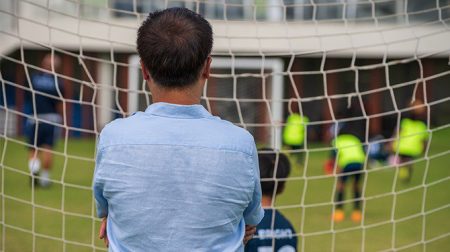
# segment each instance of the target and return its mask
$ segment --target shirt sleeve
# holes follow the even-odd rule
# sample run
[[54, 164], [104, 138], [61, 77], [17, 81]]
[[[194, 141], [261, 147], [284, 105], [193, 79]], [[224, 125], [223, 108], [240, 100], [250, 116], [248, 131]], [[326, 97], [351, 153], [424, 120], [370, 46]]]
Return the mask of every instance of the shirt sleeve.
[[94, 173], [93, 186], [93, 192], [95, 200], [97, 211], [97, 216], [100, 218], [106, 217], [108, 214], [108, 204], [107, 199], [103, 196], [104, 184], [100, 174], [100, 172], [102, 168], [102, 151], [98, 149], [97, 154], [96, 161], [96, 165]]
[[254, 189], [251, 202], [247, 207], [244, 212], [244, 219], [246, 224], [251, 225], [256, 225], [260, 223], [264, 216], [264, 211], [261, 205], [262, 192], [261, 191], [260, 177], [258, 160], [257, 151], [255, 145], [253, 152], [252, 158], [253, 172]]

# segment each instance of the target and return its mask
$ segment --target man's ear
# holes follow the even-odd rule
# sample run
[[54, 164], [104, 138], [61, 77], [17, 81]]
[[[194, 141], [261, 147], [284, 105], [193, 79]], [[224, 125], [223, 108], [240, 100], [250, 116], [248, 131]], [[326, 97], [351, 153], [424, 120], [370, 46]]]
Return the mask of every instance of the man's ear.
[[140, 63], [141, 67], [141, 71], [143, 75], [144, 80], [148, 81], [150, 79], [150, 75], [148, 69], [147, 69], [141, 59]]
[[205, 66], [203, 70], [202, 77], [206, 79], [208, 79], [210, 76], [210, 69], [212, 60], [211, 56], [208, 56], [208, 57], [206, 61]]

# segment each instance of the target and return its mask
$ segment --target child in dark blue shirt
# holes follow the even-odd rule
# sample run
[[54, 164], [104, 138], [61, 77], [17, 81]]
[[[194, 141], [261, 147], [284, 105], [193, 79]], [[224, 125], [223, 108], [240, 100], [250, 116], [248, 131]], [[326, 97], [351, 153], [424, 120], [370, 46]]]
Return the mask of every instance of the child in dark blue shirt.
[[[288, 159], [284, 154], [275, 152], [269, 149], [263, 149], [259, 154], [259, 163], [261, 180], [262, 196], [262, 205], [265, 210], [264, 218], [257, 227], [256, 237], [249, 241], [245, 248], [245, 251], [276, 251], [290, 252], [297, 250], [297, 238], [296, 233], [291, 223], [277, 210], [273, 208], [274, 196], [278, 195], [284, 190], [285, 180], [289, 175], [291, 167]], [[276, 171], [276, 176], [273, 175]]]

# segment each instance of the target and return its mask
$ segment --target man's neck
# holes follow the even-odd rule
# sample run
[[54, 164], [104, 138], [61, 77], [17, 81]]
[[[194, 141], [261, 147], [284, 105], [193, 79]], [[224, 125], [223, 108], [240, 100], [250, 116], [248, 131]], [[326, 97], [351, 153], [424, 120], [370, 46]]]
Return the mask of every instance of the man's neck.
[[272, 206], [272, 197], [264, 195], [262, 195], [261, 203], [263, 208], [271, 208]]
[[181, 93], [173, 92], [171, 92], [163, 95], [161, 94], [157, 94], [153, 93], [152, 99], [154, 103], [161, 102], [183, 105], [190, 105], [199, 104], [200, 102], [200, 97], [196, 97], [186, 96], [185, 94]]
[[154, 103], [161, 102], [184, 105], [192, 105], [200, 103], [201, 93], [201, 88], [197, 86], [190, 87], [182, 89], [170, 89], [162, 87], [157, 87], [156, 85], [150, 88], [152, 95], [152, 99]]

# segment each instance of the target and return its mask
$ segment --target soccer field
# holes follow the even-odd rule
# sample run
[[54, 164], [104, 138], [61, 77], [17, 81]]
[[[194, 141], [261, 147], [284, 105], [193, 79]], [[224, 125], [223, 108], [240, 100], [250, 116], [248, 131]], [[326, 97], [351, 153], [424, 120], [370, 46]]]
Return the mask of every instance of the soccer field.
[[[307, 167], [293, 167], [285, 192], [277, 198], [276, 206], [289, 218], [300, 235], [299, 250], [312, 251], [357, 251], [361, 250], [370, 251], [387, 250], [393, 248], [404, 248], [408, 251], [441, 251], [450, 248], [450, 196], [448, 192], [450, 188], [449, 150], [450, 128], [433, 131], [429, 154], [430, 159], [418, 161], [414, 166], [414, 173], [411, 183], [405, 184], [395, 178], [395, 169], [391, 167], [381, 167], [369, 169], [365, 178], [366, 184], [363, 196], [366, 197], [363, 222], [356, 225], [347, 219], [336, 225], [331, 221], [333, 190], [335, 180], [333, 176], [324, 177], [322, 165], [330, 153], [320, 149], [323, 145], [319, 144], [311, 145]], [[5, 251], [32, 251], [34, 246], [35, 251], [62, 251], [65, 245], [66, 251], [91, 251], [104, 248], [97, 235], [99, 221], [94, 216], [94, 204], [90, 190], [94, 165], [93, 161], [95, 146], [95, 139], [70, 139], [66, 146], [62, 140], [57, 145], [52, 179], [61, 183], [55, 183], [48, 189], [37, 188], [32, 191], [28, 174], [26, 149], [21, 143], [23, 139], [15, 140], [2, 138], [0, 142], [2, 173], [1, 230], [2, 237], [1, 246]], [[349, 216], [351, 203], [347, 203], [346, 209]], [[347, 199], [351, 195], [348, 187]]]

